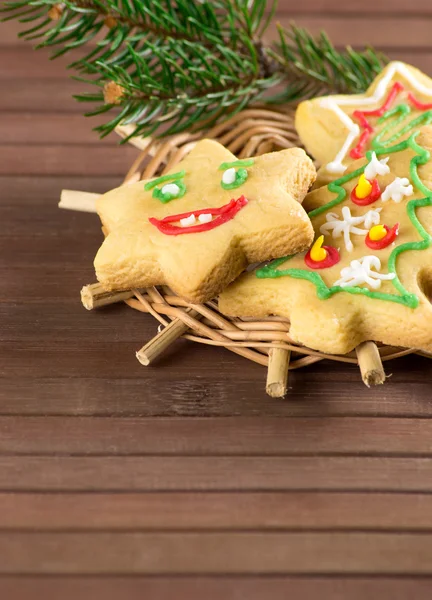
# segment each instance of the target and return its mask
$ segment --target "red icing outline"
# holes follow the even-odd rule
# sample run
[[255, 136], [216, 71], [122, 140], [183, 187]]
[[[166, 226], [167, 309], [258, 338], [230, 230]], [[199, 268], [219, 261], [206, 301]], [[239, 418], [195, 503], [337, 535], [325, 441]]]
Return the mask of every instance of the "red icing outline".
[[[393, 85], [382, 106], [372, 111], [365, 111], [355, 110], [353, 113], [353, 117], [357, 119], [363, 130], [355, 147], [351, 149], [350, 156], [355, 159], [362, 158], [365, 154], [365, 148], [374, 130], [367, 118], [374, 116], [381, 117], [390, 107], [400, 92], [402, 92], [405, 88], [401, 82], [395, 82]], [[412, 92], [408, 92], [407, 97], [408, 101], [419, 110], [427, 110], [432, 109], [432, 103], [428, 104], [424, 104], [417, 99]]]
[[[154, 217], [149, 218], [149, 222], [158, 228], [159, 231], [167, 235], [176, 235], [209, 231], [225, 223], [233, 218], [249, 201], [242, 195], [239, 199], [232, 199], [229, 203], [218, 208], [206, 208], [175, 215], [168, 216], [160, 220]], [[176, 226], [170, 223], [179, 221], [192, 215], [198, 216], [204, 214], [210, 214], [218, 217], [208, 223], [204, 223], [187, 227]]]
[[339, 252], [336, 247], [326, 246], [321, 246], [327, 253], [326, 258], [321, 261], [315, 261], [310, 257], [311, 250], [308, 251], [304, 258], [305, 263], [309, 268], [314, 269], [322, 269], [332, 267], [340, 261], [340, 256]]
[[376, 116], [381, 117], [390, 107], [399, 93], [405, 88], [400, 82], [395, 82], [384, 103], [381, 107], [371, 111], [361, 111], [357, 110], [353, 112], [353, 116], [359, 121], [364, 130], [357, 144], [350, 152], [350, 156], [356, 159], [364, 156], [365, 147], [374, 129], [369, 122], [366, 117]]
[[374, 179], [372, 183], [372, 189], [369, 195], [363, 198], [359, 198], [356, 194], [356, 190], [357, 186], [351, 191], [350, 197], [353, 203], [359, 206], [366, 206], [378, 200], [381, 195], [381, 191], [377, 179]]
[[423, 103], [416, 99], [412, 92], [408, 92], [408, 99], [417, 109], [422, 110], [427, 110], [432, 109], [432, 103], [426, 104]]
[[383, 225], [387, 232], [386, 236], [379, 240], [371, 240], [368, 233], [365, 238], [365, 244], [370, 248], [374, 250], [380, 250], [385, 248], [394, 242], [399, 232], [399, 223], [397, 223], [390, 229], [387, 225]]

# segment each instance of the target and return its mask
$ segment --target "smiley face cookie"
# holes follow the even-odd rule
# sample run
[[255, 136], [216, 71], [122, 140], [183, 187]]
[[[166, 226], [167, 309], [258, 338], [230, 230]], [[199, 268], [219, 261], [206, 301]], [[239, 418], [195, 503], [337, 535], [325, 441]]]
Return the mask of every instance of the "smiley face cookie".
[[227, 315], [245, 317], [284, 316], [290, 319], [290, 336], [300, 343], [323, 352], [344, 354], [352, 350], [361, 342], [369, 340], [432, 351], [432, 162], [429, 157], [432, 146], [432, 127], [425, 127], [405, 140], [376, 151], [369, 151], [366, 158], [355, 161], [345, 175], [326, 186], [310, 192], [304, 201], [315, 230], [315, 242], [308, 252], [280, 259], [254, 272], [242, 276], [221, 294], [218, 307]]
[[301, 202], [315, 178], [315, 168], [303, 150], [295, 148], [267, 154], [253, 159], [239, 160], [220, 144], [210, 140], [201, 140], [182, 162], [162, 176], [152, 180], [124, 186], [107, 193], [98, 200], [97, 210], [108, 235], [97, 253], [95, 264], [97, 278], [107, 290], [120, 290], [166, 284], [178, 294], [194, 302], [203, 302], [215, 296], [240, 274], [248, 264], [300, 251], [309, 247], [313, 239], [313, 229]]
[[365, 93], [356, 95], [340, 95], [317, 98], [303, 102], [298, 106], [295, 123], [300, 137], [306, 148], [322, 165], [318, 178], [320, 183], [326, 183], [342, 175], [352, 162], [363, 157], [368, 150], [380, 151], [406, 139], [416, 130], [432, 122], [432, 80], [417, 69], [401, 62], [392, 62], [387, 65]]

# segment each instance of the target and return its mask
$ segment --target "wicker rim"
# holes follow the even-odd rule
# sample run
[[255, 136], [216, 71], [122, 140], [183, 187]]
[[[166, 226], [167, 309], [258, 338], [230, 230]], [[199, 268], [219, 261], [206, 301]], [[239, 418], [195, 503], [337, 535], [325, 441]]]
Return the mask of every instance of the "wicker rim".
[[[132, 289], [133, 297], [124, 300], [133, 309], [150, 314], [160, 323], [159, 328], [168, 326], [175, 318], [185, 323], [185, 332], [182, 337], [192, 341], [209, 345], [225, 347], [231, 351], [264, 366], [269, 366], [269, 349], [278, 348], [291, 351], [293, 355], [289, 365], [290, 370], [304, 367], [324, 359], [353, 364], [359, 364], [355, 351], [345, 355], [332, 355], [316, 351], [296, 343], [289, 335], [290, 325], [288, 318], [270, 317], [263, 319], [230, 318], [220, 314], [216, 301], [211, 301], [204, 304], [191, 304], [174, 294], [169, 288], [163, 286], [158, 288], [148, 288], [142, 291]], [[294, 111], [278, 112], [257, 108], [245, 110], [216, 125], [205, 133], [205, 137], [217, 140], [240, 158], [246, 158], [272, 151], [301, 145], [294, 124]], [[189, 152], [203, 135], [199, 133], [182, 133], [163, 140], [151, 140], [140, 153], [129, 170], [124, 180], [126, 184], [153, 177], [174, 166]], [[382, 361], [386, 361], [414, 353], [431, 358], [429, 354], [412, 349], [404, 349], [377, 344]]]

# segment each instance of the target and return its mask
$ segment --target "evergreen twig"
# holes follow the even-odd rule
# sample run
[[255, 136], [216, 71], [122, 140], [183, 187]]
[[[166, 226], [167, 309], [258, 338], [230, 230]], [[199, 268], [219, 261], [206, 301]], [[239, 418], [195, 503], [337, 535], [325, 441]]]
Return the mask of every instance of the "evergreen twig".
[[[97, 128], [101, 135], [107, 135], [120, 123], [136, 123], [136, 134], [148, 135], [154, 133], [165, 135], [210, 124], [226, 111], [238, 111], [253, 101], [284, 102], [295, 101], [325, 92], [357, 92], [365, 89], [382, 67], [385, 59], [371, 48], [361, 53], [348, 49], [339, 53], [323, 33], [316, 39], [305, 30], [293, 25], [286, 29], [279, 26], [279, 41], [270, 47], [263, 45], [262, 36], [273, 15], [276, 5], [275, 0], [268, 11], [267, 0], [65, 0], [61, 3], [50, 0], [9, 0], [1, 11], [7, 14], [4, 20], [15, 19], [32, 26], [19, 35], [29, 41], [38, 40], [37, 47], [53, 47], [52, 59], [92, 43], [88, 52], [69, 65], [78, 73], [77, 78], [97, 86], [99, 91], [76, 96], [77, 100], [97, 102], [98, 106], [88, 115], [115, 111], [115, 116]], [[270, 96], [267, 91], [281, 82], [285, 87], [279, 96]]]

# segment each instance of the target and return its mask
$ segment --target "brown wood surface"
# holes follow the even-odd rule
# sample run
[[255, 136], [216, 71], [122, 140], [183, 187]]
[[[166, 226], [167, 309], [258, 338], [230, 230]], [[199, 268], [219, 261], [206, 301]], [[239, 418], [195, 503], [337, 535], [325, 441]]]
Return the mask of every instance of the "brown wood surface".
[[[288, 400], [274, 400], [265, 395], [265, 370], [223, 349], [179, 342], [152, 368], [141, 367], [134, 352], [157, 331], [157, 322], [122, 305], [88, 313], [79, 302], [79, 287], [94, 280], [92, 260], [102, 237], [96, 216], [57, 210], [61, 188], [102, 192], [117, 185], [137, 154], [132, 147], [119, 148], [114, 136], [100, 142], [91, 128], [102, 119], [86, 120], [71, 95], [85, 88], [67, 77], [64, 60], [49, 62], [45, 52], [36, 53], [16, 36], [20, 25], [0, 24], [0, 598], [7, 600], [118, 600], [171, 600], [305, 600], [423, 600], [432, 596], [432, 360], [410, 356], [385, 365], [389, 378], [385, 385], [368, 391], [354, 366], [322, 362], [290, 375]], [[431, 0], [366, 0], [342, 4], [339, 0], [309, 0], [299, 3], [281, 0], [277, 17], [283, 24], [292, 19], [316, 32], [325, 28], [337, 46], [374, 44], [390, 56], [408, 60], [432, 75]]]

